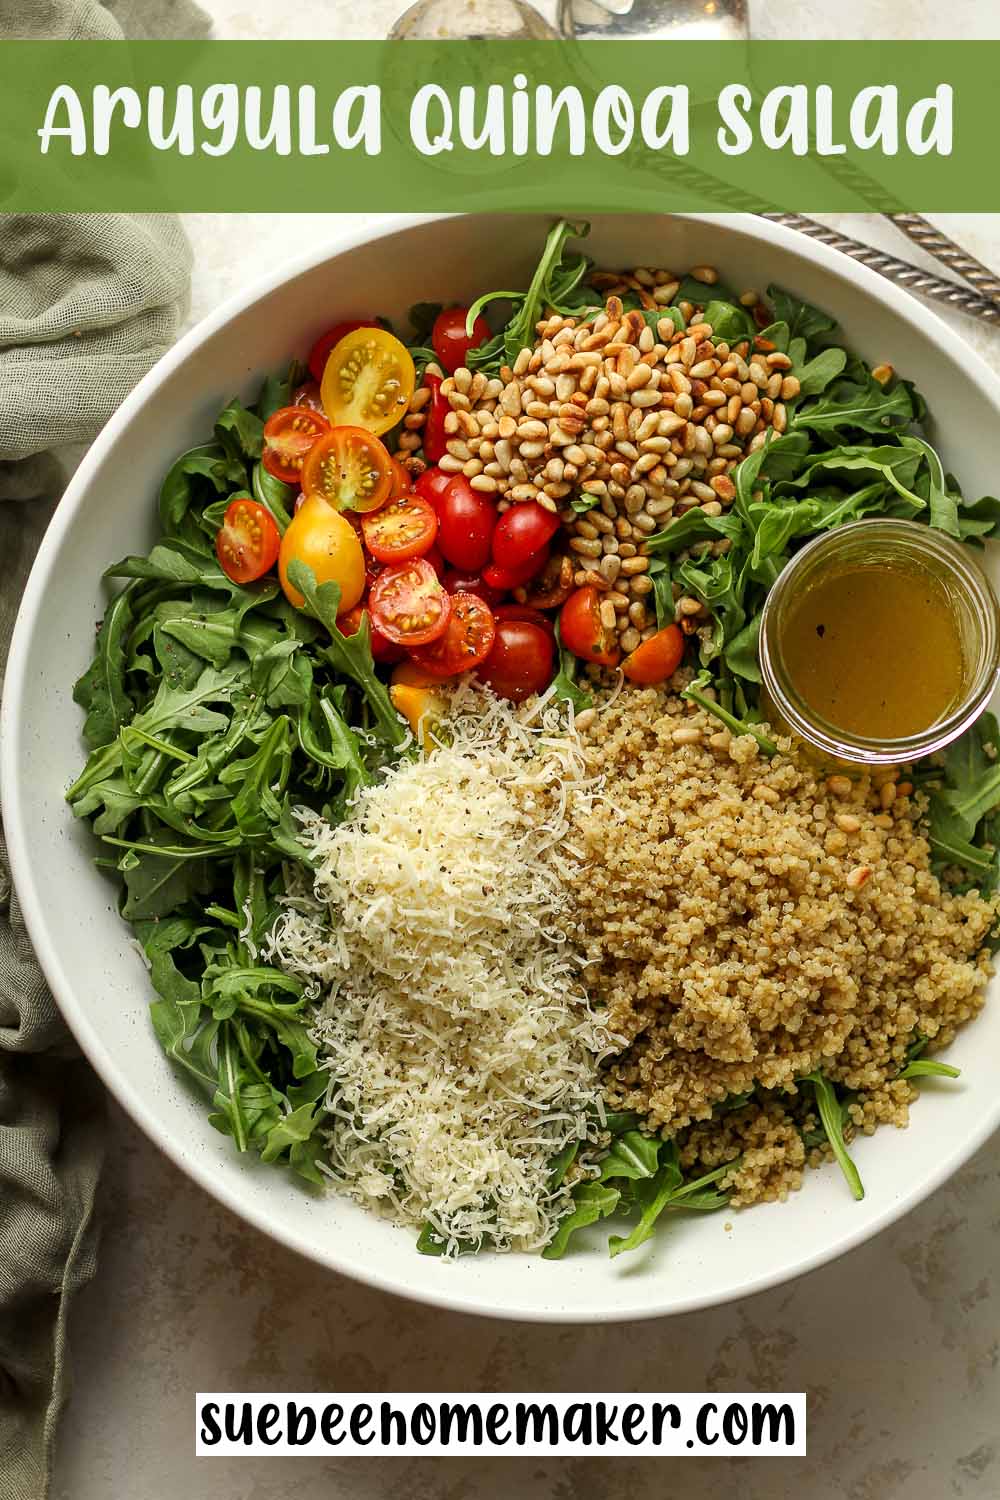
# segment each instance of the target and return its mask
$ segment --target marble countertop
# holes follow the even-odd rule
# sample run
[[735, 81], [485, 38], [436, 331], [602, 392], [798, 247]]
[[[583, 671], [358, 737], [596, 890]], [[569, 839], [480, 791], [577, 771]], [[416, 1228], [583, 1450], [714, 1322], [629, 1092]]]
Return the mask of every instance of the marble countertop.
[[[724, 1308], [639, 1326], [580, 1328], [546, 1327], [456, 1316], [398, 1300], [321, 1271], [247, 1227], [185, 1178], [113, 1106], [99, 1275], [74, 1308], [71, 1326], [75, 1390], [59, 1439], [55, 1500], [175, 1500], [321, 1500], [505, 1500], [515, 1482], [522, 1500], [632, 1500], [656, 1493], [698, 1500], [723, 1493], [735, 1500], [992, 1500], [1000, 1491], [1000, 1296], [995, 1285], [996, 1237], [1000, 1222], [1000, 1136], [925, 1205], [869, 1245], [794, 1284]], [[658, 1460], [524, 1460], [514, 1472], [504, 1460], [195, 1460], [192, 1412], [196, 1390], [305, 1390], [338, 1388], [377, 1390], [807, 1390], [810, 1399], [809, 1458], [776, 1462], [693, 1459], [668, 1469]], [[195, 250], [192, 320], [294, 250], [334, 234], [351, 216], [309, 215], [273, 217], [195, 215], [186, 222]], [[304, 0], [280, 11], [268, 0], [207, 0], [219, 37], [379, 35], [397, 14], [393, 0], [352, 8], [336, 0]], [[841, 0], [835, 15], [838, 35], [1000, 37], [1000, 6], [983, 0]], [[829, 35], [830, 5], [776, 0], [751, 6], [756, 35]], [[1000, 266], [1000, 224], [996, 217], [950, 216], [939, 221], [986, 261]], [[859, 217], [837, 220], [855, 234], [918, 258], [883, 221]], [[954, 327], [1000, 371], [1000, 335], [954, 317]]]

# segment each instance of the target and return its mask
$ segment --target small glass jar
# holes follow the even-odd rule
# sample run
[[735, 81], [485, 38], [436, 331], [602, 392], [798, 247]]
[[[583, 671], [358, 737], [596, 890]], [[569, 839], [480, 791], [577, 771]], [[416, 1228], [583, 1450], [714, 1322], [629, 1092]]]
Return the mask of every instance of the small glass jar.
[[[773, 717], [825, 759], [840, 763], [891, 766], [907, 764], [944, 748], [975, 722], [988, 704], [1000, 675], [1000, 607], [993, 589], [967, 547], [924, 523], [874, 518], [850, 523], [817, 537], [794, 556], [784, 568], [767, 597], [762, 616], [759, 651], [766, 710], [773, 710]], [[965, 676], [959, 698], [946, 714], [920, 732], [898, 739], [866, 738], [827, 722], [805, 703], [790, 679], [780, 646], [793, 602], [834, 567], [838, 569], [860, 565], [927, 569], [945, 590], [957, 621]]]

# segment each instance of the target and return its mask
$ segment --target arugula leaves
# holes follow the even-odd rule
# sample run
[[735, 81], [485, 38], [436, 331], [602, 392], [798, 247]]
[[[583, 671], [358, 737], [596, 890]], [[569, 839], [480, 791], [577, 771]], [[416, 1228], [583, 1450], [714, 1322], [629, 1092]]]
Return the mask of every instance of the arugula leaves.
[[652, 1236], [662, 1215], [668, 1211], [686, 1210], [708, 1212], [728, 1206], [729, 1194], [715, 1186], [738, 1167], [738, 1157], [696, 1178], [686, 1181], [681, 1168], [676, 1143], [646, 1136], [637, 1127], [637, 1115], [609, 1116], [606, 1123], [612, 1137], [610, 1147], [599, 1163], [599, 1176], [579, 1182], [572, 1191], [573, 1209], [564, 1216], [542, 1254], [546, 1259], [561, 1259], [576, 1231], [612, 1215], [624, 1214], [637, 1220], [628, 1235], [611, 1235], [608, 1244], [611, 1258], [638, 1248]]
[[67, 795], [76, 816], [87, 817], [122, 881], [122, 916], [133, 925], [151, 967], [153, 1028], [168, 1056], [208, 1099], [212, 1126], [231, 1136], [236, 1148], [286, 1163], [309, 1183], [320, 1183], [321, 1134], [328, 1080], [308, 1031], [302, 985], [261, 959], [285, 889], [285, 861], [308, 862], [292, 809], [304, 805], [338, 819], [355, 794], [398, 749], [407, 735], [374, 668], [367, 629], [347, 639], [336, 626], [338, 591], [303, 568], [292, 569], [310, 612], [293, 610], [272, 579], [241, 588], [223, 573], [214, 554], [214, 532], [233, 495], [252, 491], [283, 526], [289, 521], [291, 492], [266, 474], [259, 462], [263, 417], [288, 399], [294, 373], [267, 382], [256, 411], [230, 401], [215, 425], [215, 441], [183, 454], [166, 476], [160, 498], [161, 537], [146, 556], [127, 558], [108, 572], [127, 586], [109, 602], [90, 667], [76, 685], [75, 698], [84, 710], [88, 762]]

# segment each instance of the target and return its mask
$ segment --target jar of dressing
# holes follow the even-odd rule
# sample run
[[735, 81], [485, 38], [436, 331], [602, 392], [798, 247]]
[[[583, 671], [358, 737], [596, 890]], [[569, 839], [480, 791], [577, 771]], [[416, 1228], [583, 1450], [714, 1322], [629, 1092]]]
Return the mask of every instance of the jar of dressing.
[[767, 596], [761, 623], [760, 660], [765, 696], [779, 721], [825, 758], [856, 764], [900, 765], [941, 750], [971, 725], [987, 706], [1000, 675], [1000, 609], [993, 589], [967, 547], [925, 524], [876, 518], [851, 523], [815, 538], [789, 561]]

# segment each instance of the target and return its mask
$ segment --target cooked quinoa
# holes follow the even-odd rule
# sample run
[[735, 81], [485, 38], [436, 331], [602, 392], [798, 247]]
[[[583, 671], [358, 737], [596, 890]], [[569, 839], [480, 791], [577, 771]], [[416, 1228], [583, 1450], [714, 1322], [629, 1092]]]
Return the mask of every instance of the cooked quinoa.
[[779, 754], [768, 760], [751, 736], [733, 737], [711, 716], [660, 689], [627, 688], [584, 720], [583, 737], [594, 768], [605, 773], [605, 795], [575, 807], [572, 834], [585, 859], [576, 881], [576, 936], [591, 962], [586, 977], [593, 1000], [607, 1006], [607, 1028], [625, 1042], [604, 1073], [608, 1108], [640, 1111], [650, 1128], [678, 1138], [683, 1164], [712, 1167], [743, 1153], [732, 1181], [734, 1204], [780, 1198], [799, 1185], [816, 1122], [811, 1088], [795, 1082], [816, 1069], [853, 1096], [848, 1121], [867, 1134], [883, 1122], [905, 1125], [916, 1090], [898, 1077], [917, 1033], [943, 1046], [982, 1005], [991, 962], [985, 944], [998, 902], [947, 890], [931, 870], [929, 846], [922, 830], [923, 799], [897, 778], [825, 776], [779, 737]]

